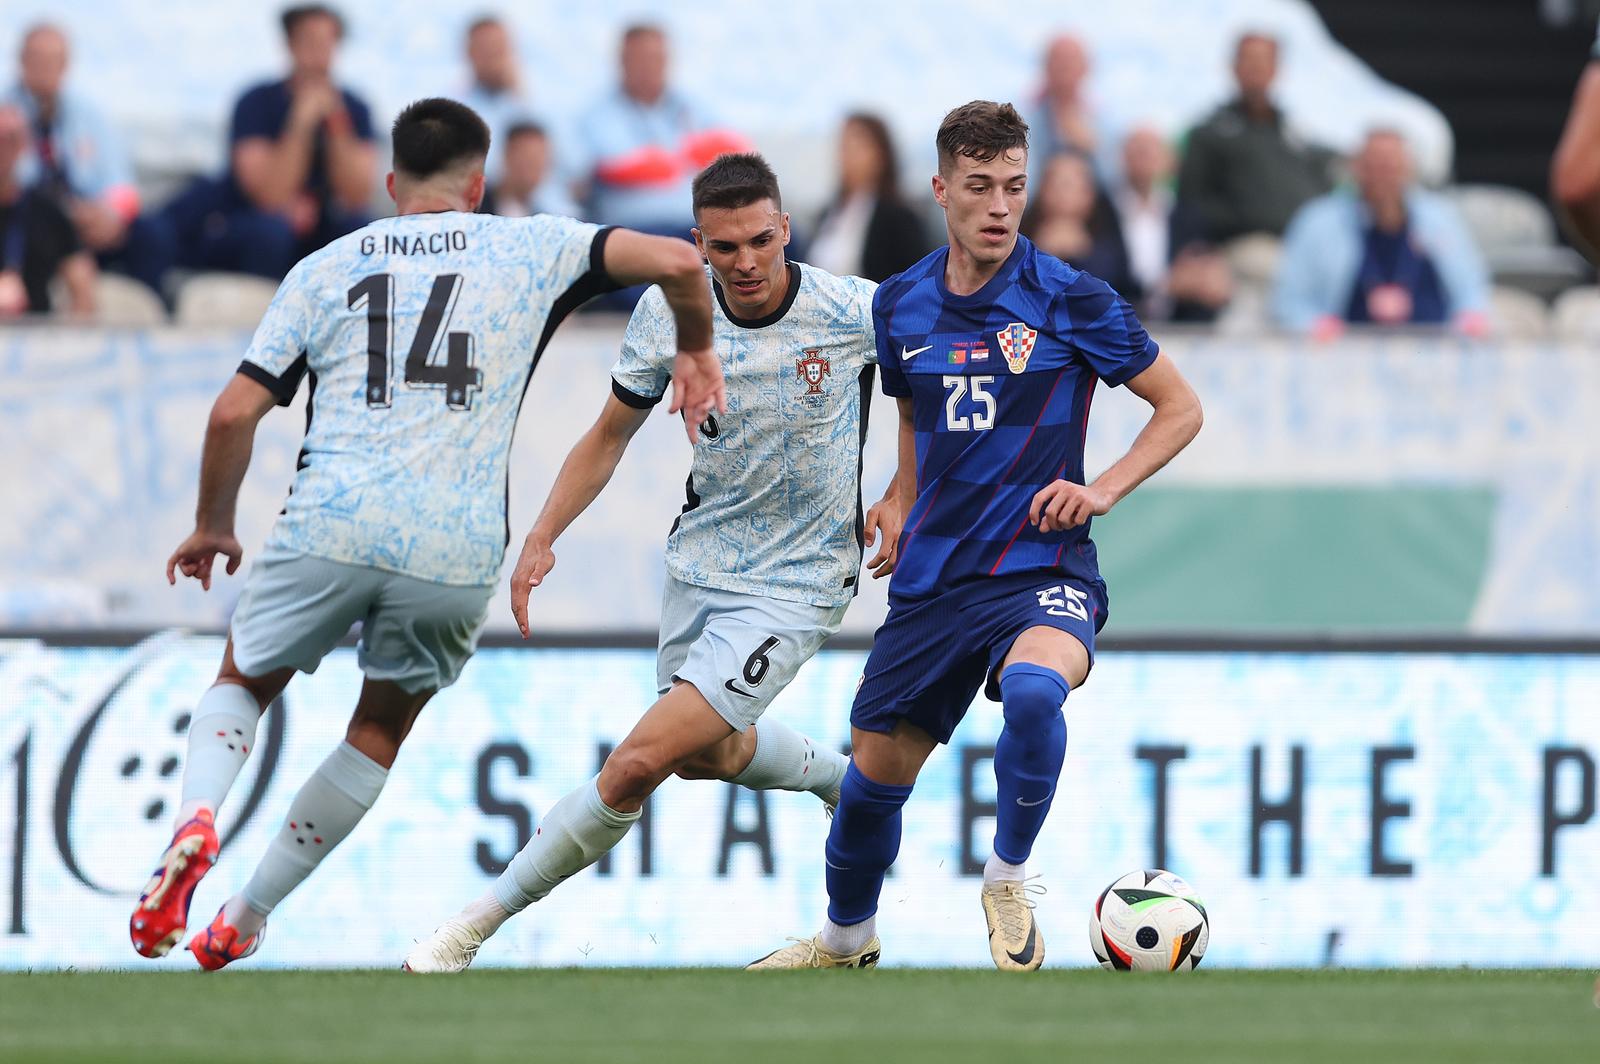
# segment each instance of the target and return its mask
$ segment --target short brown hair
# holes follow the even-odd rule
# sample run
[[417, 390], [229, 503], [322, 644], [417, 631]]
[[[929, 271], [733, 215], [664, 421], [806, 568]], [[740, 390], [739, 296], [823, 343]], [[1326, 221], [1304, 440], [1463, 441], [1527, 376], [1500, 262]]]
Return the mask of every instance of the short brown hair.
[[342, 40], [345, 35], [345, 24], [341, 15], [330, 6], [320, 3], [309, 3], [291, 6], [283, 10], [280, 15], [280, 23], [286, 39], [294, 35], [296, 27], [306, 19], [320, 17], [331, 19], [335, 24], [338, 38]]
[[1026, 151], [1028, 147], [1028, 125], [1012, 104], [980, 100], [957, 107], [946, 115], [939, 128], [936, 139], [940, 171], [947, 171], [958, 156], [965, 156], [979, 162], [988, 162], [1008, 151], [1019, 148]]
[[761, 155], [755, 152], [722, 154], [698, 174], [692, 182], [692, 210], [697, 218], [702, 208], [736, 209], [770, 198], [781, 211], [781, 199], [777, 177]]

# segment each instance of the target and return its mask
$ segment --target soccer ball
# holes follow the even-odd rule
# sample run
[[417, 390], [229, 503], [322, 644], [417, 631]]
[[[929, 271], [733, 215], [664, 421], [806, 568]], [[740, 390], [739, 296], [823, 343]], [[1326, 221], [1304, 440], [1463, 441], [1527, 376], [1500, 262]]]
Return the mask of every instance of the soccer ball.
[[1101, 892], [1091, 915], [1089, 930], [1091, 946], [1102, 967], [1109, 970], [1188, 971], [1199, 965], [1209, 942], [1209, 922], [1204, 905], [1189, 883], [1165, 870], [1143, 870], [1124, 875]]

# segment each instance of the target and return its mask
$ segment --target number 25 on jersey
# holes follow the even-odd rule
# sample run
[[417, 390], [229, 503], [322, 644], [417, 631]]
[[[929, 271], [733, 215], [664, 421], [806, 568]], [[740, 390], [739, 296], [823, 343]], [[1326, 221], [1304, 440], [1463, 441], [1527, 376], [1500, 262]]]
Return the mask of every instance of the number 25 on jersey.
[[[434, 278], [429, 297], [404, 363], [404, 382], [411, 387], [442, 389], [448, 409], [462, 411], [471, 409], [473, 395], [482, 388], [482, 371], [474, 367], [474, 338], [469, 332], [446, 331], [463, 284], [460, 274], [442, 274]], [[390, 364], [392, 359], [394, 340], [390, 316], [394, 305], [395, 277], [390, 274], [372, 274], [351, 287], [346, 297], [349, 310], [366, 310], [368, 343], [367, 404], [370, 408], [388, 408], [391, 404]], [[447, 359], [441, 364], [436, 361], [436, 352], [443, 340]]]
[[[947, 393], [945, 405], [947, 431], [983, 431], [993, 427], [996, 410], [996, 397], [987, 389], [997, 379], [992, 375], [945, 375], [942, 380]], [[968, 406], [970, 413], [958, 413], [958, 409], [964, 405]], [[963, 399], [969, 397], [968, 403], [963, 404]]]

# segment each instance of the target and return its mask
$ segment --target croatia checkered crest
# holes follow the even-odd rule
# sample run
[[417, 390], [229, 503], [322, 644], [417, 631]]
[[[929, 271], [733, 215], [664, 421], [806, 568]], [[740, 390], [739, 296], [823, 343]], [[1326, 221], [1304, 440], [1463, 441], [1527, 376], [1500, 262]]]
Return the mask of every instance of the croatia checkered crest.
[[1037, 337], [1037, 331], [1021, 323], [1013, 322], [997, 333], [999, 346], [1012, 373], [1024, 373]]

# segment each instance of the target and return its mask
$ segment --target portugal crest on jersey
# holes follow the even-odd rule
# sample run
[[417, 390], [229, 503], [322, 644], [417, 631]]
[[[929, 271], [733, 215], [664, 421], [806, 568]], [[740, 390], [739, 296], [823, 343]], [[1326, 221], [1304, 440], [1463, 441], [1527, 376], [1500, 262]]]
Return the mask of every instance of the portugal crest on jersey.
[[797, 360], [797, 376], [807, 384], [807, 396], [823, 395], [823, 381], [830, 373], [831, 368], [829, 360], [821, 356], [818, 349], [805, 349], [801, 359]]
[[1021, 323], [1013, 322], [997, 333], [998, 343], [1012, 373], [1021, 373], [1025, 370], [1037, 337], [1037, 331]]

